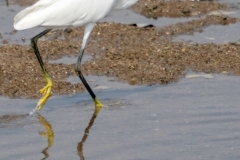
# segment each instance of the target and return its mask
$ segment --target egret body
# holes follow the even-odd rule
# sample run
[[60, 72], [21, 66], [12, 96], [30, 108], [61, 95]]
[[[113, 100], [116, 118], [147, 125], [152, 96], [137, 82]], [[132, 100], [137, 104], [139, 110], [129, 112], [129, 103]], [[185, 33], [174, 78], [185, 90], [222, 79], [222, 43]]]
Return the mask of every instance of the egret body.
[[97, 21], [107, 16], [107, 15], [111, 10], [120, 9], [124, 9], [132, 5], [138, 1], [136, 0], [41, 0], [21, 11], [15, 16], [14, 21], [14, 28], [17, 30], [23, 30], [39, 26], [43, 27], [47, 30], [45, 30], [31, 39], [31, 43], [32, 47], [40, 65], [47, 84], [39, 91], [42, 95], [41, 99], [38, 101], [36, 109], [40, 111], [50, 96], [52, 87], [52, 81], [46, 69], [39, 52], [37, 44], [38, 39], [53, 29], [65, 28], [71, 26], [85, 26], [84, 34], [82, 44], [79, 53], [75, 68], [76, 73], [88, 91], [92, 98], [95, 104], [95, 107], [101, 107], [102, 105], [88, 84], [83, 75], [80, 69], [80, 66], [85, 46], [90, 35]]

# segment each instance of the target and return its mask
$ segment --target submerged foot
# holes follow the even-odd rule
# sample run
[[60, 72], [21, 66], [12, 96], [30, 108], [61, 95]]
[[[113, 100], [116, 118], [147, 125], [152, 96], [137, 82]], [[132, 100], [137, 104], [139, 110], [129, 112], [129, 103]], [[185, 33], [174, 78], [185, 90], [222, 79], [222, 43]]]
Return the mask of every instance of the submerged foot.
[[103, 107], [103, 106], [100, 101], [96, 98], [95, 97], [94, 102], [96, 107]]
[[100, 101], [96, 98], [94, 100], [95, 106], [95, 110], [94, 115], [97, 116], [103, 106]]

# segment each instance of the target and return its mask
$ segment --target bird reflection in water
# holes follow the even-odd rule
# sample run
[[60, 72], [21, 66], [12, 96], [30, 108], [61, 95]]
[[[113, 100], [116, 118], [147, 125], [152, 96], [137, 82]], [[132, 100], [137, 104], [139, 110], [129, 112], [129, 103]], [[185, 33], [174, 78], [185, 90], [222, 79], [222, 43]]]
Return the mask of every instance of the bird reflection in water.
[[53, 144], [54, 137], [54, 133], [52, 129], [51, 124], [42, 116], [38, 113], [37, 118], [37, 119], [40, 123], [45, 129], [47, 131], [39, 131], [39, 135], [40, 135], [47, 138], [48, 142], [48, 144], [46, 148], [44, 148], [42, 152], [45, 156], [42, 160], [44, 160], [48, 158], [49, 157], [48, 150]]
[[90, 119], [89, 123], [84, 132], [84, 134], [81, 141], [78, 143], [77, 148], [78, 154], [80, 158], [80, 160], [84, 160], [85, 159], [83, 153], [83, 145], [86, 140], [87, 140], [90, 130], [93, 125], [96, 118], [102, 107], [95, 107], [95, 110], [93, 114], [91, 119]]
[[6, 5], [8, 8], [9, 4], [8, 0], [6, 0]]

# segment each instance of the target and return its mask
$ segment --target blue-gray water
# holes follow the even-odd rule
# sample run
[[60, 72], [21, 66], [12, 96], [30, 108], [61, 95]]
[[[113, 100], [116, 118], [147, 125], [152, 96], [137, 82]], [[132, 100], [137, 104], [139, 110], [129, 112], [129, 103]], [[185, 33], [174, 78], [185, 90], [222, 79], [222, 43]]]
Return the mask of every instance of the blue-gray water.
[[[239, 125], [240, 121], [240, 109], [239, 104], [240, 86], [240, 77], [221, 75], [214, 75], [214, 78], [209, 79], [201, 78], [185, 78], [177, 83], [164, 86], [128, 86], [124, 83], [122, 87], [115, 88], [110, 85], [108, 89], [96, 93], [106, 106], [102, 110], [97, 117], [83, 146], [83, 154], [86, 159], [168, 159], [184, 160], [189, 159], [209, 159], [224, 160], [229, 159], [236, 160], [240, 158], [240, 129]], [[84, 130], [88, 125], [94, 110], [93, 104], [88, 94], [85, 93], [69, 96], [52, 97], [41, 112], [41, 114], [51, 125], [55, 136], [54, 140], [54, 144], [48, 151], [49, 155], [49, 159], [79, 159], [77, 152], [77, 146], [84, 134]], [[0, 123], [0, 159], [26, 159], [24, 160], [40, 159], [45, 156], [40, 152], [47, 146], [47, 139], [40, 136], [38, 132], [45, 129], [36, 118], [28, 116], [4, 123]], [[27, 113], [35, 107], [36, 100], [11, 100], [7, 98], [1, 98], [1, 106], [0, 111], [1, 115], [20, 116]], [[105, 84], [104, 79], [96, 82], [100, 84]], [[113, 82], [117, 84], [121, 86], [121, 83]]]

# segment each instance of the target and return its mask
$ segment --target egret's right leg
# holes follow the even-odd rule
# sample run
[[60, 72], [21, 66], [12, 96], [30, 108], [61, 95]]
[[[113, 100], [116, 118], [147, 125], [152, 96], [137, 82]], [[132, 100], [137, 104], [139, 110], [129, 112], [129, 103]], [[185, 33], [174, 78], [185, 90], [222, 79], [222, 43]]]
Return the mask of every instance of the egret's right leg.
[[37, 58], [42, 70], [44, 76], [46, 80], [46, 86], [41, 89], [40, 92], [42, 94], [42, 98], [38, 101], [37, 106], [37, 110], [40, 111], [50, 96], [51, 94], [52, 85], [52, 81], [46, 69], [39, 52], [37, 44], [38, 39], [42, 37], [44, 35], [51, 31], [51, 29], [48, 29], [44, 31], [37, 35], [31, 39], [31, 44]]
[[90, 23], [85, 26], [85, 28], [84, 35], [82, 44], [79, 54], [78, 59], [75, 66], [75, 71], [78, 76], [81, 80], [83, 84], [91, 96], [95, 104], [95, 109], [99, 110], [99, 108], [101, 108], [103, 106], [94, 93], [91, 88], [88, 84], [83, 75], [80, 68], [81, 68], [81, 62], [84, 51], [85, 46], [90, 35], [94, 27], [95, 23]]

